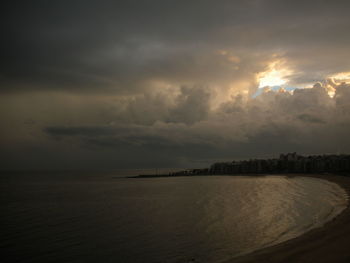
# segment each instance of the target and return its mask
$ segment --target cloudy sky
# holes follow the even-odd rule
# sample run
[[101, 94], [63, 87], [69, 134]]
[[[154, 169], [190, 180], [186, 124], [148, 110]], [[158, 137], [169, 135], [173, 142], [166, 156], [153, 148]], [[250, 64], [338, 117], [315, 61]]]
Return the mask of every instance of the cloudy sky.
[[94, 169], [172, 167], [204, 167], [215, 161], [258, 157], [263, 158], [276, 156], [282, 152], [296, 151], [302, 154], [337, 153], [350, 153], [350, 2], [335, 0], [242, 0], [196, 1], [192, 0], [108, 1], [71, 0], [49, 1], [15, 1], [10, 1], [1, 7], [2, 32], [0, 70], [0, 159], [1, 169]]

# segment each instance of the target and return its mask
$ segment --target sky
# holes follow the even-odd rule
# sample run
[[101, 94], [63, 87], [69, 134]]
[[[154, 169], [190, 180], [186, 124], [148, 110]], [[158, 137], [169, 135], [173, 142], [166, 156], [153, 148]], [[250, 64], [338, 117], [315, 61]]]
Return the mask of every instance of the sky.
[[112, 169], [135, 168], [188, 168], [205, 167], [214, 162], [240, 159], [277, 157], [279, 153], [294, 152], [307, 154], [350, 153], [350, 2], [338, 0], [318, 1], [281, 0], [207, 1], [182, 0], [118, 1], [65, 0], [55, 1], [13, 1], [3, 4], [1, 9], [2, 31], [0, 70], [0, 169]]

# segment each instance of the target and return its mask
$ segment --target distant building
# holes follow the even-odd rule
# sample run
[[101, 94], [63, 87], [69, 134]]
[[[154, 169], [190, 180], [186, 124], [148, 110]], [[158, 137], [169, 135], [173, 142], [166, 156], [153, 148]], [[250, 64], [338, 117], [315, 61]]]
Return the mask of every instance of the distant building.
[[183, 175], [214, 175], [218, 174], [222, 175], [225, 174], [229, 175], [242, 174], [263, 174], [286, 173], [326, 173], [324, 172], [333, 173], [341, 173], [350, 172], [350, 155], [319, 155], [305, 156], [299, 155], [295, 152], [292, 153], [282, 154], [281, 153], [278, 159], [258, 159], [239, 161], [213, 163], [210, 167], [211, 168], [186, 170], [169, 174], [174, 176]]

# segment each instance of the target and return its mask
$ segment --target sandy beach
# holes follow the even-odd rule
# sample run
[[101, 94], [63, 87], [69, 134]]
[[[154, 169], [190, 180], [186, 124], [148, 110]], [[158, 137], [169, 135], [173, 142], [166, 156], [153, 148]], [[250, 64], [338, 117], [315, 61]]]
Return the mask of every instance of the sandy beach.
[[[233, 259], [226, 263], [270, 262], [282, 262], [286, 263], [291, 262], [307, 262], [318, 263], [323, 262], [325, 263], [350, 262], [350, 210], [349, 205], [342, 213], [331, 221], [326, 223], [323, 227], [318, 228], [308, 232], [303, 235], [274, 246], [263, 249], [244, 256]], [[335, 175], [302, 175], [305, 176], [311, 176], [331, 181], [338, 184], [347, 191], [347, 192], [350, 197], [350, 177]]]

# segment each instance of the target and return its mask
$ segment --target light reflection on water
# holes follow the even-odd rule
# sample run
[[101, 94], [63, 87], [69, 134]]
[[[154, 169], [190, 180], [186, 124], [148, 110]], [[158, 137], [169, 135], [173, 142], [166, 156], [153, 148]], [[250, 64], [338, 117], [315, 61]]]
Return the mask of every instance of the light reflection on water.
[[12, 257], [13, 261], [38, 262], [186, 262], [217, 262], [295, 237], [315, 227], [320, 226], [341, 212], [347, 206], [347, 197], [345, 191], [335, 184], [327, 181], [314, 178], [277, 176], [242, 177], [220, 176], [132, 179], [114, 179], [108, 175], [88, 178], [48, 177], [35, 180], [23, 179], [3, 181], [0, 188], [5, 201], [2, 222], [6, 229], [0, 240], [0, 244]]

